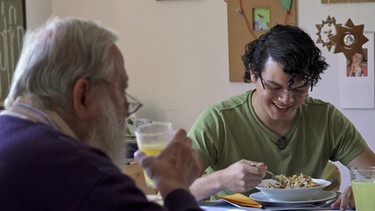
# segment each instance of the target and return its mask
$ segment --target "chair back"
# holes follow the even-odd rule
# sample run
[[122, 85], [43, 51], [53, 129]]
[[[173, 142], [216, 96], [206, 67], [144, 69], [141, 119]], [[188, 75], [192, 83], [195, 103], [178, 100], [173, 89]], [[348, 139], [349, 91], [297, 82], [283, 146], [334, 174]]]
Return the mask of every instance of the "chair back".
[[331, 182], [331, 185], [325, 188], [324, 190], [330, 191], [334, 191], [334, 190], [338, 191], [340, 189], [341, 181], [341, 173], [339, 169], [333, 162], [329, 161], [326, 166], [320, 178]]

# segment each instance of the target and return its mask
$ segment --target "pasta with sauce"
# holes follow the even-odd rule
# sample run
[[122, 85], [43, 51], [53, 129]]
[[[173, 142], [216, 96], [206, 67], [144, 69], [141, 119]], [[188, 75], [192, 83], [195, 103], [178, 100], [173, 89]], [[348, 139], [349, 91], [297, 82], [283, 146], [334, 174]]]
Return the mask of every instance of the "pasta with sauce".
[[265, 188], [287, 189], [307, 188], [316, 187], [320, 185], [316, 183], [315, 183], [310, 176], [305, 175], [301, 173], [300, 175], [294, 175], [290, 177], [288, 177], [282, 174], [274, 176], [278, 179], [265, 183]]

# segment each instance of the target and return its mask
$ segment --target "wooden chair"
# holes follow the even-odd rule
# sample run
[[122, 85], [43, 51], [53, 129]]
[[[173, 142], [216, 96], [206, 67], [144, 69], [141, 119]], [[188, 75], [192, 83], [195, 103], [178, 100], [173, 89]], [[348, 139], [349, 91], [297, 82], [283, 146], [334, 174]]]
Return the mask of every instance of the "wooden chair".
[[321, 179], [324, 179], [331, 182], [331, 185], [325, 188], [324, 190], [330, 191], [334, 190], [338, 191], [340, 189], [341, 181], [341, 173], [337, 166], [333, 163], [334, 162], [329, 161], [326, 166], [321, 176]]

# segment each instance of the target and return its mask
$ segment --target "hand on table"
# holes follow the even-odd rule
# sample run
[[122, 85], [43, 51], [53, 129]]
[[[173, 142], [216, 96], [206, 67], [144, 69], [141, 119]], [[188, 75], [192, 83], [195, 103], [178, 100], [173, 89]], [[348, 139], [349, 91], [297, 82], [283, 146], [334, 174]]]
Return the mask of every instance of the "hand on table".
[[200, 172], [200, 165], [199, 167], [196, 151], [192, 147], [192, 141], [187, 136], [185, 130], [177, 130], [175, 133], [171, 141], [161, 153], [155, 156], [151, 156], [147, 157], [143, 152], [139, 151], [135, 152], [134, 156], [136, 161], [145, 169], [147, 173], [154, 181], [160, 193], [164, 198], [171, 192], [177, 189], [184, 189], [189, 191], [189, 187], [194, 180], [199, 176]]
[[342, 194], [341, 192], [341, 194], [337, 201], [332, 204], [331, 207], [334, 208], [340, 208], [340, 210], [353, 209], [355, 206], [354, 197], [352, 191], [352, 187], [350, 186], [346, 188]]

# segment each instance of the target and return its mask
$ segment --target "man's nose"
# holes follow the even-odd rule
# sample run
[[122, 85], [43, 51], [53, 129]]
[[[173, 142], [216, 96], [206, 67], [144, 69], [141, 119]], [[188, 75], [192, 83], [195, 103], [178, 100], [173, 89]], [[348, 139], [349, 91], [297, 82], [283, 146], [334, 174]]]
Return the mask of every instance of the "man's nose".
[[279, 101], [280, 100], [285, 103], [292, 102], [294, 101], [294, 94], [292, 90], [288, 89], [284, 89], [281, 93], [280, 91], [279, 97]]

